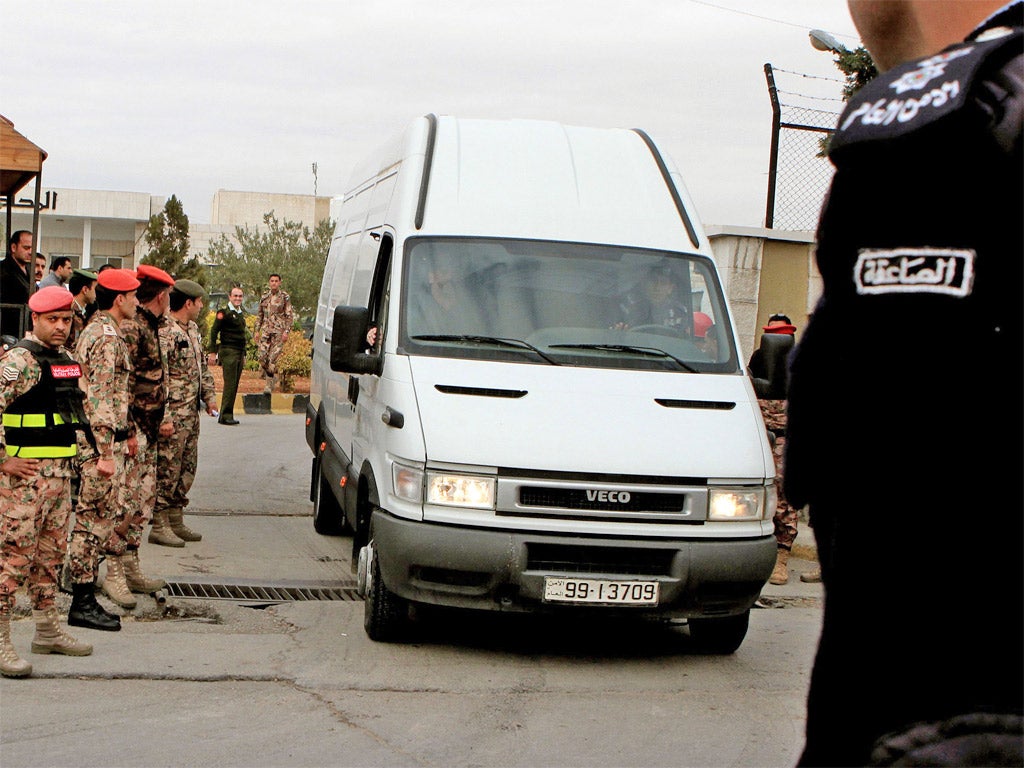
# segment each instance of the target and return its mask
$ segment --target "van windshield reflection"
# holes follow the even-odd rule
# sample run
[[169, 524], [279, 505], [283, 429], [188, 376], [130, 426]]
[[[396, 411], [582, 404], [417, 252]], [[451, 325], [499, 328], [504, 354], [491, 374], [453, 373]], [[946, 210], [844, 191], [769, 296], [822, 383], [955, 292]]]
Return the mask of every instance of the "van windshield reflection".
[[688, 372], [740, 373], [722, 293], [711, 260], [702, 255], [584, 244], [474, 238], [414, 238], [407, 241], [403, 267], [402, 344], [410, 354], [519, 361], [525, 363]]

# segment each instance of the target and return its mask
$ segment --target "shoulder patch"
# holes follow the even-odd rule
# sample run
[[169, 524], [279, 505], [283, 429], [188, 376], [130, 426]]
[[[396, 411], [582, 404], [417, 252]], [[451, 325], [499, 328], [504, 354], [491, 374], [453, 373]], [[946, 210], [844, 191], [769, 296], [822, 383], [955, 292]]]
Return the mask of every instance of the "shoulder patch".
[[990, 56], [1005, 45], [1013, 43], [1004, 38], [960, 44], [925, 59], [904, 63], [882, 74], [855, 94], [841, 116], [831, 143], [831, 149], [867, 140], [892, 138], [915, 131], [964, 107], [976, 78]]
[[927, 293], [942, 294], [963, 298], [972, 292], [976, 251], [969, 249], [907, 248], [891, 249], [860, 249], [854, 268], [854, 280], [858, 294], [865, 295], [908, 293]]
[[116, 328], [111, 324], [104, 322], [103, 325], [103, 335], [117, 336], [118, 334]]
[[219, 310], [216, 315], [216, 319], [221, 320], [224, 318], [225, 314], [223, 310]]
[[20, 369], [14, 365], [6, 365], [0, 373], [0, 377], [2, 377], [4, 381], [11, 382], [16, 381], [20, 375]]

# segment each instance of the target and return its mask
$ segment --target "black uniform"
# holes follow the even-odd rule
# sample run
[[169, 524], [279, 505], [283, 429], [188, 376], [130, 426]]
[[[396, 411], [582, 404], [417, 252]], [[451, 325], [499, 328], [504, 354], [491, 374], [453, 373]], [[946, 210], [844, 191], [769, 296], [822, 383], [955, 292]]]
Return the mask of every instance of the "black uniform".
[[825, 618], [810, 689], [804, 765], [865, 765], [876, 737], [918, 721], [939, 721], [963, 712], [1021, 712], [1024, 671], [1022, 533], [1022, 325], [1024, 174], [1021, 149], [1024, 68], [1020, 4], [1011, 9], [1014, 27], [889, 70], [855, 94], [840, 119], [829, 154], [837, 169], [819, 227], [817, 257], [825, 291], [791, 360], [785, 494], [796, 507], [808, 502], [825, 584]]
[[218, 354], [224, 378], [219, 420], [222, 423], [234, 423], [233, 408], [237, 393], [238, 384], [244, 367], [247, 337], [247, 330], [244, 311], [235, 311], [230, 306], [217, 312], [211, 331], [211, 343], [210, 350]]

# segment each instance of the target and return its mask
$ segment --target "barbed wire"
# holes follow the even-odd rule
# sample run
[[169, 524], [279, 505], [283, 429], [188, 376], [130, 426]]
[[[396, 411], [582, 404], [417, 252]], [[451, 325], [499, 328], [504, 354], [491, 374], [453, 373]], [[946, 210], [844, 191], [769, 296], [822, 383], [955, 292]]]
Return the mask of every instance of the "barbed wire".
[[[797, 77], [843, 84], [840, 79], [808, 75], [772, 67], [770, 95], [773, 101], [773, 109], [778, 111], [777, 154], [775, 160], [774, 199], [769, 202], [771, 226], [775, 228], [798, 230], [812, 230], [816, 228], [821, 206], [835, 170], [823, 152], [828, 140], [836, 125], [844, 101], [840, 98], [779, 88], [774, 78], [776, 73]], [[837, 108], [823, 108], [794, 102], [805, 101], [820, 104], [835, 104]]]

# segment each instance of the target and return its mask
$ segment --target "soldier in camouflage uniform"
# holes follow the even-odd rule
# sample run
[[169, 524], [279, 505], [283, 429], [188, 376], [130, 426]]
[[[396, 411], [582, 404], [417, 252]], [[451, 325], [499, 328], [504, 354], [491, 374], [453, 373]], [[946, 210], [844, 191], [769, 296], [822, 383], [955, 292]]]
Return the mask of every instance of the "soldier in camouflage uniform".
[[159, 327], [165, 324], [173, 278], [163, 270], [150, 265], [140, 265], [135, 273], [141, 284], [136, 294], [140, 304], [135, 317], [123, 320], [120, 325], [133, 365], [131, 384], [132, 399], [129, 411], [138, 442], [137, 455], [126, 458], [124, 481], [120, 486], [121, 513], [113, 535], [106, 545], [107, 574], [102, 589], [117, 605], [130, 609], [137, 604], [132, 592], [153, 593], [167, 584], [161, 579], [149, 579], [142, 573], [139, 554], [143, 530], [153, 516], [156, 488], [157, 443], [161, 431], [167, 390], [166, 375], [166, 360], [159, 343]]
[[289, 295], [281, 289], [281, 277], [277, 274], [271, 274], [268, 280], [269, 290], [262, 295], [259, 305], [255, 335], [258, 346], [258, 360], [266, 379], [265, 394], [271, 394], [276, 383], [277, 365], [294, 320], [294, 315]]
[[120, 630], [120, 617], [107, 611], [97, 602], [94, 594], [100, 554], [111, 538], [121, 509], [118, 494], [124, 478], [125, 456], [134, 456], [138, 448], [138, 438], [132, 433], [129, 413], [132, 364], [126, 344], [119, 327], [124, 320], [136, 316], [139, 281], [131, 270], [111, 268], [98, 274], [97, 311], [80, 334], [75, 355], [84, 370], [81, 384], [86, 394], [85, 407], [96, 441], [95, 449], [79, 440], [81, 482], [75, 513], [75, 521], [68, 550], [68, 568], [73, 585], [73, 597], [68, 624], [110, 631]]
[[[786, 417], [786, 399], [777, 397], [778, 392], [765, 393], [765, 388], [757, 386], [758, 382], [764, 382], [769, 378], [764, 360], [761, 354], [762, 350], [758, 349], [752, 354], [748, 368], [754, 380], [762, 415], [772, 446], [775, 465], [775, 488], [777, 495], [777, 504], [773, 519], [777, 548], [777, 561], [768, 582], [774, 585], [784, 585], [789, 581], [788, 560], [798, 532], [798, 510], [788, 503], [782, 489], [784, 473], [783, 459], [785, 447]], [[785, 314], [773, 314], [763, 328], [764, 334], [781, 334], [794, 335], [796, 329]]]
[[190, 280], [177, 280], [170, 294], [170, 319], [161, 329], [161, 343], [167, 356], [168, 368], [168, 394], [163, 423], [173, 425], [173, 434], [165, 437], [162, 432], [158, 445], [157, 497], [154, 517], [154, 534], [158, 525], [183, 526], [184, 508], [189, 504], [188, 493], [194, 480], [198, 458], [199, 412], [201, 407], [211, 416], [216, 414], [214, 380], [208, 368], [200, 332], [195, 320], [202, 310], [204, 293], [202, 286]]
[[88, 317], [87, 307], [95, 303], [95, 290], [97, 278], [96, 273], [83, 269], [75, 269], [67, 287], [73, 296], [72, 311], [72, 327], [65, 345], [68, 350], [74, 350], [78, 336], [86, 324]]
[[0, 431], [0, 674], [9, 678], [30, 676], [33, 666], [19, 657], [10, 640], [10, 624], [17, 589], [27, 580], [36, 628], [31, 652], [89, 656], [93, 646], [75, 639], [61, 628], [55, 601], [58, 569], [64, 559], [71, 508], [71, 479], [74, 474], [73, 459], [77, 452], [75, 424], [86, 425], [81, 392], [77, 385], [81, 369], [61, 348], [72, 325], [71, 294], [59, 286], [37, 290], [28, 300], [33, 330], [5, 356], [0, 369], [0, 411], [3, 415]]

